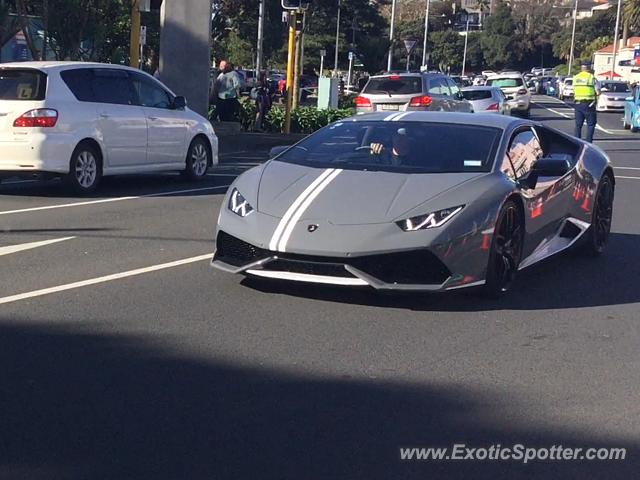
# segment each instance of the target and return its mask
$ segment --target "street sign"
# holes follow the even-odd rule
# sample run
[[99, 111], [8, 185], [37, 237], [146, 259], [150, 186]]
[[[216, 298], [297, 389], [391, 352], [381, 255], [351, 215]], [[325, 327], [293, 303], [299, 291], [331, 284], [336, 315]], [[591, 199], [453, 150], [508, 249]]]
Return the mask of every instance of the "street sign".
[[143, 25], [140, 28], [140, 45], [146, 45], [147, 43], [147, 27]]
[[354, 59], [354, 52], [350, 51], [348, 54], [348, 58], [350, 61]]
[[321, 57], [325, 57], [327, 53], [326, 49], [321, 49], [320, 51], [320, 55]]
[[304, 10], [308, 9], [309, 5], [309, 0], [281, 0], [282, 8], [286, 10]]
[[407, 54], [411, 54], [411, 53], [415, 47], [417, 42], [416, 40], [405, 40], [404, 43], [405, 47], [407, 51]]

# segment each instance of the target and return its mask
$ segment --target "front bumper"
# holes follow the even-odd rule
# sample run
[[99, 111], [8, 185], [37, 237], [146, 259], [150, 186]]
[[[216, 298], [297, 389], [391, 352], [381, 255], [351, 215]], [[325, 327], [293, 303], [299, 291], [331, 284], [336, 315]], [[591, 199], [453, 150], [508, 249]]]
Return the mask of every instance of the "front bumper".
[[598, 103], [595, 110], [599, 111], [612, 111], [619, 112], [624, 111], [625, 106], [625, 102], [613, 102], [609, 102]]
[[426, 291], [435, 292], [479, 285], [485, 283], [470, 276], [454, 275], [436, 254], [425, 248], [376, 254], [347, 257], [335, 257], [308, 255], [286, 252], [275, 252], [258, 247], [233, 236], [223, 231], [219, 231], [216, 241], [216, 250], [212, 263], [214, 267], [227, 272], [283, 280], [322, 284], [371, 287], [378, 290], [415, 291]]

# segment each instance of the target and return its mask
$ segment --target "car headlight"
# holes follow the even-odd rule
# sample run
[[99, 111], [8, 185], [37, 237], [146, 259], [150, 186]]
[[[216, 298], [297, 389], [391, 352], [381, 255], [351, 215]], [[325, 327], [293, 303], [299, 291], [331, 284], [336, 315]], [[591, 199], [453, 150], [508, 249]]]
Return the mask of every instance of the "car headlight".
[[405, 231], [414, 231], [439, 227], [448, 221], [463, 209], [464, 205], [444, 209], [424, 215], [417, 216], [396, 222], [401, 229]]
[[231, 194], [229, 199], [228, 208], [234, 213], [241, 217], [245, 217], [253, 211], [253, 207], [249, 203], [240, 193], [237, 188], [234, 188]]

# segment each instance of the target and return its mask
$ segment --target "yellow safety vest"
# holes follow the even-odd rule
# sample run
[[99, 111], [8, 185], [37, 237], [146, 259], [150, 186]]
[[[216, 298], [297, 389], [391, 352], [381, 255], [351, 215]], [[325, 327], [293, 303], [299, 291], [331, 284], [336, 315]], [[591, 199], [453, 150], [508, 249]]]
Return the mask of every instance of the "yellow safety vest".
[[596, 99], [595, 78], [590, 72], [581, 72], [573, 77], [574, 95], [574, 99], [577, 101], [592, 101]]

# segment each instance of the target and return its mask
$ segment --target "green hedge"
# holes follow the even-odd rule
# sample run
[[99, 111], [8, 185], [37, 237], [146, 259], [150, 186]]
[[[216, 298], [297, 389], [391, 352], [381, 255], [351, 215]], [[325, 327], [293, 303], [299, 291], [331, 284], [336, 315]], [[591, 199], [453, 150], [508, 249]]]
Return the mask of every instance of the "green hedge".
[[[311, 133], [331, 123], [351, 116], [355, 114], [355, 109], [351, 108], [345, 108], [322, 110], [318, 110], [314, 107], [300, 107], [292, 111], [291, 120], [291, 133]], [[255, 102], [247, 98], [242, 98], [240, 104], [236, 118], [244, 131], [252, 131], [255, 125], [256, 111]], [[279, 105], [274, 105], [266, 117], [265, 130], [272, 132], [283, 132], [285, 121], [285, 109]], [[216, 115], [215, 106], [211, 106], [209, 112], [209, 118], [212, 122]]]

